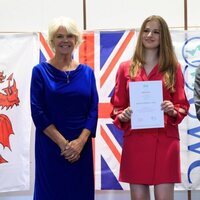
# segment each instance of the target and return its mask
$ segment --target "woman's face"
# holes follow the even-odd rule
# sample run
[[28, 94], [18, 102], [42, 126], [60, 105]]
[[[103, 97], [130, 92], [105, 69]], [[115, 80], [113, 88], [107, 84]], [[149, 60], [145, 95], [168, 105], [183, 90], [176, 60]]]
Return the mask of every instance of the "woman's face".
[[157, 49], [159, 47], [160, 43], [160, 26], [158, 21], [154, 20], [148, 22], [147, 23], [144, 30], [142, 34], [142, 40], [143, 46], [147, 49]]
[[73, 34], [68, 34], [67, 30], [63, 27], [59, 27], [59, 28], [55, 34], [52, 42], [54, 46], [55, 52], [55, 53], [64, 54], [72, 54], [73, 51], [75, 47], [76, 43], [76, 36], [72, 35]]

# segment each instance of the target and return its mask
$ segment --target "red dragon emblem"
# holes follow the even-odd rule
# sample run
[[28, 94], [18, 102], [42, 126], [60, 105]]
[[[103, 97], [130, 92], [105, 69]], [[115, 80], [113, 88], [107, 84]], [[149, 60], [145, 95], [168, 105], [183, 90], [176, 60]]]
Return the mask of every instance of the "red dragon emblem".
[[[4, 72], [0, 72], [0, 84], [5, 83], [6, 83], [5, 80], [8, 82], [7, 87], [2, 89], [2, 91], [0, 91], [0, 105], [1, 109], [5, 109], [3, 108], [7, 109], [5, 110], [12, 109], [14, 105], [18, 106], [20, 101], [19, 102], [18, 94], [18, 90], [16, 86], [16, 82], [13, 78], [13, 74], [11, 74], [6, 80], [6, 76], [4, 76]], [[3, 147], [4, 148], [6, 147], [10, 149], [11, 150], [9, 139], [9, 136], [14, 133], [10, 119], [4, 114], [0, 114], [0, 143]], [[0, 164], [8, 162], [8, 161], [3, 158], [1, 154], [0, 155]], [[11, 86], [11, 82], [13, 82], [13, 83]]]

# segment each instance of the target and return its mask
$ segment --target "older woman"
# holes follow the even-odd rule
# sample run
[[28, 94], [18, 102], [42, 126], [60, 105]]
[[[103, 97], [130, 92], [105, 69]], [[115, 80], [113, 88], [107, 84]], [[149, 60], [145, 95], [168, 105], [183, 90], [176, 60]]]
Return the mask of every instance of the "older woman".
[[42, 62], [33, 68], [31, 84], [31, 106], [32, 116], [36, 129], [35, 154], [36, 165], [34, 197], [34, 200], [79, 200], [81, 199], [94, 200], [94, 179], [93, 170], [92, 147], [92, 137], [95, 137], [98, 112], [98, 97], [93, 70], [89, 66], [79, 63], [73, 59], [73, 51], [81, 42], [81, 35], [75, 23], [70, 19], [63, 17], [55, 19], [50, 25], [48, 32], [48, 40], [51, 47], [55, 54], [53, 58], [46, 62]]

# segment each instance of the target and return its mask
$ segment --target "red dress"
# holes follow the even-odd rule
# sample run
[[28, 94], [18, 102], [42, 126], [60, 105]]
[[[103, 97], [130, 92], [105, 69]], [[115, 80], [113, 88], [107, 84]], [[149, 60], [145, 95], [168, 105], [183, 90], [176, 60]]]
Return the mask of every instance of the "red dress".
[[[124, 137], [121, 162], [120, 167], [120, 172], [119, 181], [135, 184], [144, 184], [153, 185], [165, 183], [181, 183], [180, 166], [180, 149], [178, 125], [187, 114], [189, 108], [189, 104], [184, 91], [184, 80], [180, 65], [178, 66], [176, 74], [175, 93], [171, 93], [163, 84], [163, 96], [164, 100], [169, 100], [173, 103], [178, 114], [176, 118], [171, 117], [166, 114], [164, 115], [165, 127], [161, 128], [130, 130], [130, 122], [123, 123], [119, 121], [118, 116], [123, 110], [129, 106], [129, 81], [144, 81], [163, 80], [163, 76], [158, 70], [158, 65], [155, 66], [148, 76], [147, 76], [143, 67], [139, 72], [137, 76], [133, 79], [131, 79], [129, 73], [130, 65], [130, 61], [126, 61], [121, 64], [118, 70], [116, 78], [116, 83], [114, 93], [111, 99], [111, 104], [113, 105], [113, 109], [111, 116], [114, 120], [116, 126], [124, 131]], [[180, 108], [184, 109], [186, 113], [180, 112]]]

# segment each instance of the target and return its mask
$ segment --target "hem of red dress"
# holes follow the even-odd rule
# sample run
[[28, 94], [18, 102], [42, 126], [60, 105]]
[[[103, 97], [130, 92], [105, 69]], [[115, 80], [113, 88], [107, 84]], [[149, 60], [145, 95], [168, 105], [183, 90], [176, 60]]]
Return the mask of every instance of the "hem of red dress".
[[144, 181], [132, 181], [123, 179], [119, 179], [120, 182], [128, 183], [129, 184], [135, 184], [148, 185], [152, 185], [167, 184], [176, 184], [181, 183], [181, 180], [173, 180], [159, 181], [148, 182]]

